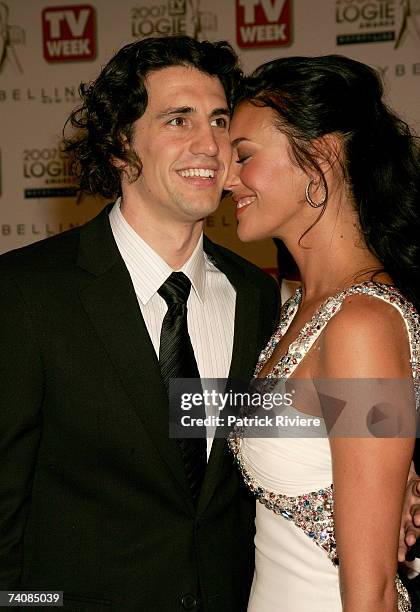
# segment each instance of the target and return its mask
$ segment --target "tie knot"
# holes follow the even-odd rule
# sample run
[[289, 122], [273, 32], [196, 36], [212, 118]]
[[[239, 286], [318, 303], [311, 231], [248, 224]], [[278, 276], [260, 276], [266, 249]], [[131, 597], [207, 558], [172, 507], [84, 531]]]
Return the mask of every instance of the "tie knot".
[[173, 272], [158, 290], [159, 295], [164, 299], [168, 306], [177, 303], [186, 304], [190, 293], [191, 283], [187, 276], [182, 272]]

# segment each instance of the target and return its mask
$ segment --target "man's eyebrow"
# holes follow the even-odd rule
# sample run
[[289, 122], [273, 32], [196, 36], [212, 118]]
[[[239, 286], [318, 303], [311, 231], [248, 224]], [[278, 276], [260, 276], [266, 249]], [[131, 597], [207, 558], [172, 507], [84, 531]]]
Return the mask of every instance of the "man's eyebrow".
[[156, 116], [159, 118], [163, 118], [176, 115], [183, 115], [192, 113], [196, 111], [196, 109], [192, 107], [188, 106], [184, 106], [180, 107], [171, 107], [167, 108], [161, 112]]
[[[181, 107], [169, 107], [164, 110], [157, 115], [158, 119], [179, 115], [184, 115], [193, 113], [198, 111], [196, 108], [189, 106], [183, 106]], [[221, 108], [216, 108], [211, 111], [210, 117], [213, 117], [222, 115], [230, 117], [230, 112], [228, 108], [224, 107], [219, 107]]]
[[210, 117], [218, 116], [223, 115], [230, 117], [231, 114], [228, 108], [224, 107], [220, 107], [220, 108], [213, 109], [210, 114]]

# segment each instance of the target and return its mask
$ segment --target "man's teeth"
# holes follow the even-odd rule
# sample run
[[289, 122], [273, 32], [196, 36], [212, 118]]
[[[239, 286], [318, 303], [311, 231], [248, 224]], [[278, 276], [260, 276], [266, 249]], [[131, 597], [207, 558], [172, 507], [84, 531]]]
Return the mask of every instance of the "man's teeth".
[[215, 171], [210, 169], [196, 168], [190, 168], [192, 169], [181, 170], [180, 172], [181, 176], [186, 177], [198, 177], [213, 178], [215, 174]]
[[255, 201], [255, 196], [248, 196], [250, 197], [241, 198], [237, 203], [237, 209], [239, 209]]

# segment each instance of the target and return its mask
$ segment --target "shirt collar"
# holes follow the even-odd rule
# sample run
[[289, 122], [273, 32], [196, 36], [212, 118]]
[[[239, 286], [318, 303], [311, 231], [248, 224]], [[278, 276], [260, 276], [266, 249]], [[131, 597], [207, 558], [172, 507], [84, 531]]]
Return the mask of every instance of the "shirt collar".
[[[109, 215], [110, 225], [118, 248], [130, 274], [136, 294], [142, 303], [146, 305], [174, 270], [141, 238], [126, 220], [120, 209], [121, 198], [118, 198]], [[206, 261], [203, 246], [203, 235], [202, 233], [192, 254], [179, 271], [184, 272], [191, 282], [192, 288], [201, 302], [204, 302], [205, 294], [205, 276]]]

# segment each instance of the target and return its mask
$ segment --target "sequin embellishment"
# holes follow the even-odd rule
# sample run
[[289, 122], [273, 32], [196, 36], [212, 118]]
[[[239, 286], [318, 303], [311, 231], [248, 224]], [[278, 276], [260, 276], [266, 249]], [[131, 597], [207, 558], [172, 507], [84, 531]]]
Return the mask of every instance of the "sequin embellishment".
[[241, 458], [241, 454], [235, 447], [240, 444], [237, 438], [233, 438], [230, 442], [230, 446], [235, 455], [236, 461], [246, 485], [254, 494], [260, 502], [270, 510], [288, 520], [292, 521], [304, 531], [306, 535], [325, 550], [328, 556], [334, 564], [338, 564], [334, 535], [333, 504], [332, 486], [327, 487], [295, 497], [288, 496], [268, 491], [259, 485], [246, 469]]
[[[411, 363], [418, 408], [420, 404], [420, 316], [415, 308], [394, 286], [368, 281], [357, 285], [354, 285], [327, 299], [304, 326], [295, 341], [290, 344], [286, 353], [273, 368], [266, 378], [286, 378], [291, 375], [330, 319], [338, 312], [345, 298], [352, 295], [363, 294], [381, 299], [397, 308], [401, 314], [405, 322], [410, 341]], [[265, 363], [271, 356], [276, 346], [288, 328], [299, 306], [303, 292], [298, 288], [294, 295], [285, 304], [282, 311], [278, 327], [259, 357], [254, 374], [256, 377]]]

